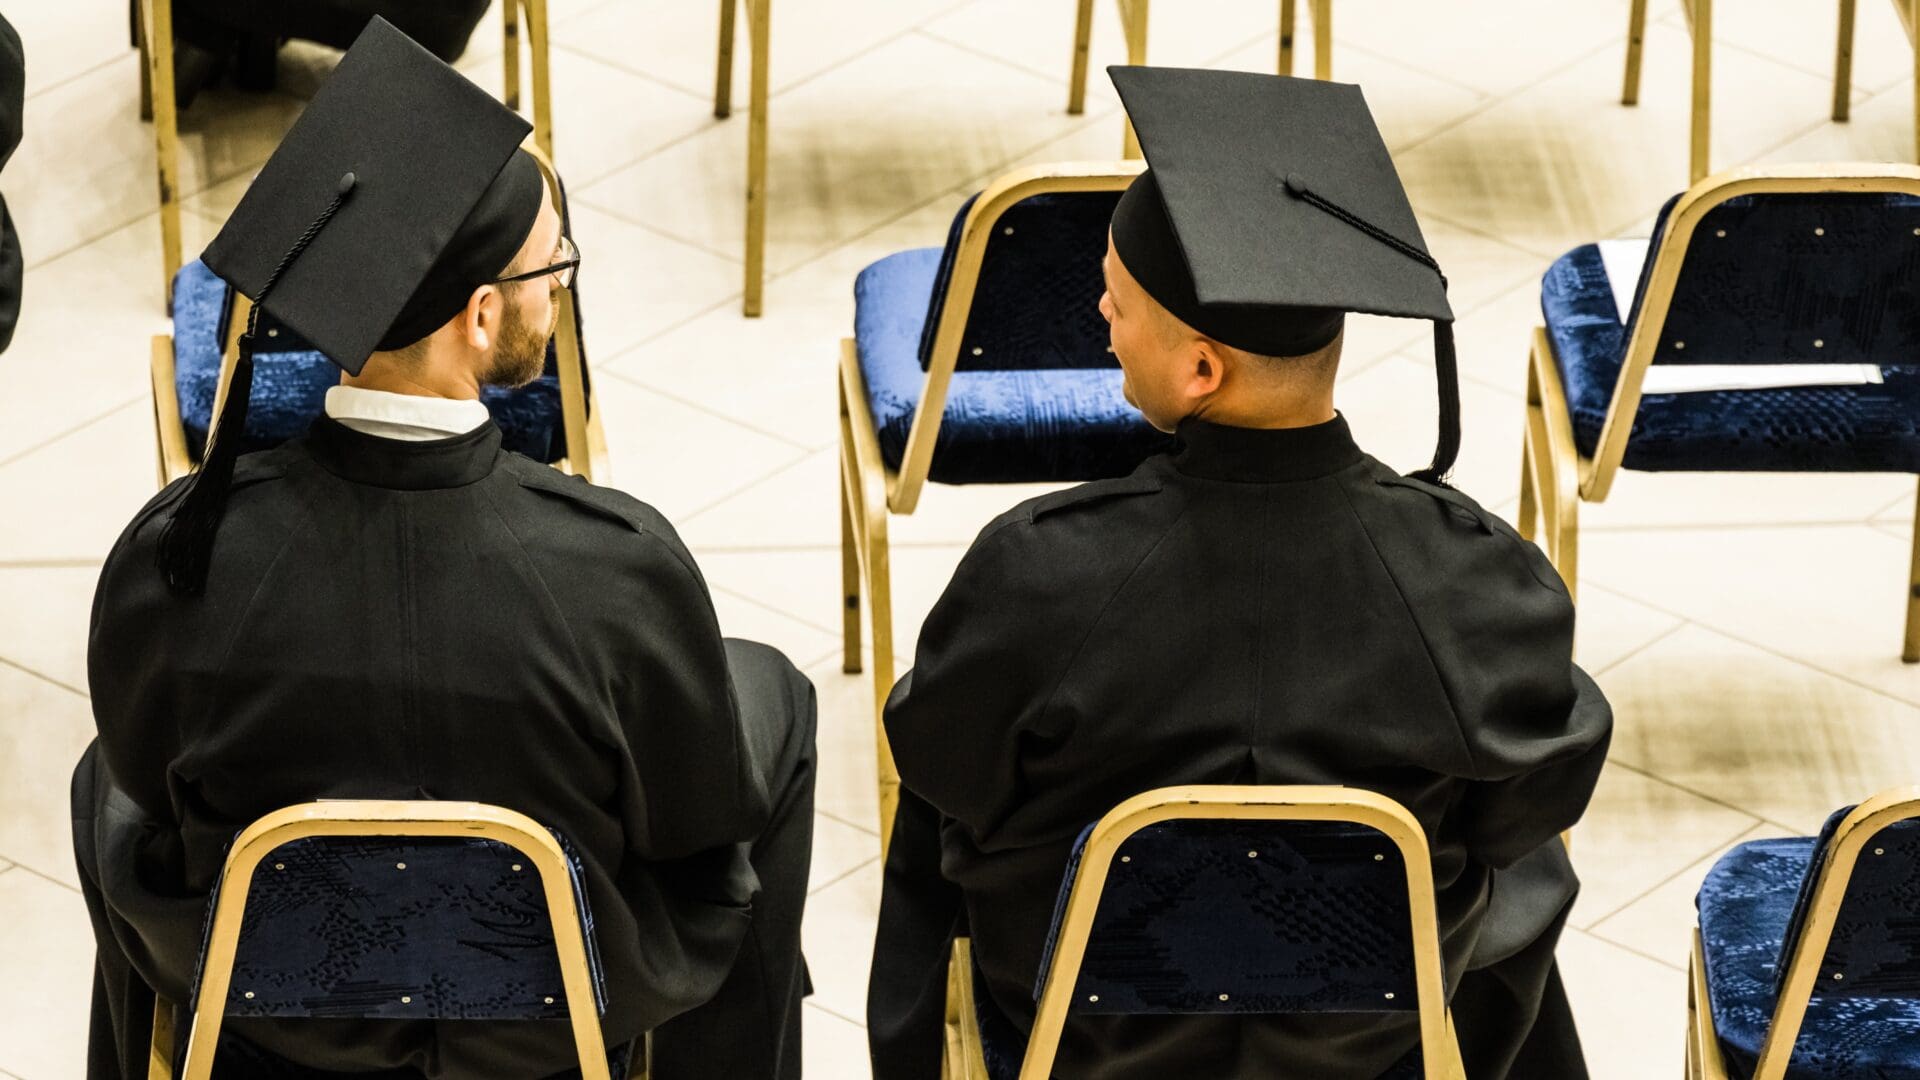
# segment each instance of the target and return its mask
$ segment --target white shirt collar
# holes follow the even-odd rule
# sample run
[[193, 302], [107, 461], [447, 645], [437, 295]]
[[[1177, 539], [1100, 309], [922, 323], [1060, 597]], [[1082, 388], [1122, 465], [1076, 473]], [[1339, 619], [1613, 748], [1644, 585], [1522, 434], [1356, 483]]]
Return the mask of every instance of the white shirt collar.
[[429, 441], [467, 433], [488, 422], [491, 414], [479, 400], [462, 400], [410, 395], [338, 385], [327, 390], [324, 409], [327, 416], [360, 433], [406, 441]]

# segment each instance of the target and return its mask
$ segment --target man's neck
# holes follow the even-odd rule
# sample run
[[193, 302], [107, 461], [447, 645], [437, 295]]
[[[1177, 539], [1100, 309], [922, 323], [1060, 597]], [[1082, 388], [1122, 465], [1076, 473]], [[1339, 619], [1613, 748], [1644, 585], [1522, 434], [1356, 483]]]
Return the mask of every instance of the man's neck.
[[382, 355], [376, 353], [357, 376], [343, 374], [341, 385], [361, 389], [413, 396], [462, 400], [476, 400], [480, 398], [480, 386], [471, 373], [423, 363], [406, 365], [404, 369], [394, 362], [382, 362]]
[[1204, 402], [1190, 414], [1191, 418], [1222, 426], [1266, 430], [1310, 427], [1332, 421], [1337, 415], [1331, 395], [1307, 401], [1278, 402], [1270, 400], [1246, 401], [1216, 399]]

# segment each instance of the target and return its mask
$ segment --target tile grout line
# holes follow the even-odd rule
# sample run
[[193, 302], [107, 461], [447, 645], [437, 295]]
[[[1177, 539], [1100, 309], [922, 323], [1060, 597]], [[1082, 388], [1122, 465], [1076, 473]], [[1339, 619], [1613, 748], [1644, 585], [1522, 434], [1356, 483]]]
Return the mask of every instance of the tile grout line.
[[[1677, 623], [1600, 668], [1589, 672], [1589, 677], [1597, 682], [1599, 677], [1616, 668], [1677, 633], [1691, 624], [1688, 620], [1681, 619]], [[1576, 635], [1578, 624], [1578, 612], [1576, 603]]]
[[847, 827], [855, 829], [878, 839], [878, 831], [869, 825], [862, 825], [848, 820], [844, 817], [831, 811], [816, 808], [814, 812]]
[[1599, 532], [1615, 535], [1638, 533], [1745, 531], [1796, 529], [1873, 528], [1877, 523], [1871, 519], [1845, 518], [1778, 522], [1672, 523], [1616, 524], [1600, 526], [1582, 526], [1581, 532]]
[[[37, 98], [75, 83], [91, 76], [105, 68], [121, 62], [125, 58], [125, 53], [119, 53], [107, 59], [96, 62], [83, 70], [78, 71], [40, 88], [26, 95], [22, 103], [31, 103]], [[130, 42], [126, 48], [130, 51], [134, 51], [134, 47]]]
[[107, 419], [144, 399], [144, 395], [127, 399], [107, 410], [66, 429], [60, 431], [41, 442], [0, 459], [1, 470]]
[[83, 895], [81, 889], [76, 886], [67, 883], [24, 863], [15, 862], [12, 868], [33, 877], [39, 878], [53, 885], [76, 895]]
[[1394, 153], [1395, 157], [1409, 153], [1487, 112], [1495, 106], [1517, 98], [1558, 76], [1567, 70], [1609, 49], [1626, 47], [1626, 38], [1624, 32], [1619, 38], [1609, 39], [1585, 51], [1571, 57], [1534, 79], [1501, 93], [1493, 94], [1448, 122], [1398, 148]]
[[[1660, 890], [1711, 857], [1722, 848], [1727, 847], [1763, 824], [1764, 820], [1742, 811], [1742, 816], [1749, 818], [1749, 822], [1738, 829], [1725, 841], [1712, 846], [1706, 855], [1694, 859], [1634, 896], [1577, 928], [1589, 933], [1594, 933], [1597, 927]], [[1648, 778], [1669, 787], [1675, 787], [1656, 777]]]
[[1740, 806], [1655, 773], [1645, 766], [1637, 765], [1609, 756], [1606, 767], [1616, 767], [1659, 782], [1711, 803], [1754, 819], [1760, 823], [1772, 826], [1794, 834], [1799, 834], [1802, 830], [1745, 807]]
[[[841, 631], [838, 627], [828, 627], [769, 604], [728, 586], [710, 583], [709, 587], [715, 592], [725, 594], [737, 600], [751, 605], [763, 611], [774, 614], [805, 627], [832, 636], [838, 636]], [[811, 662], [808, 667], [814, 666]]]
[[727, 413], [718, 411], [710, 406], [660, 389], [642, 382], [631, 375], [611, 368], [606, 368], [600, 374], [607, 378], [615, 379], [637, 388], [659, 396], [668, 398], [684, 406], [736, 426], [782, 443], [795, 450], [803, 452], [803, 458], [819, 451], [821, 447], [808, 446], [778, 433], [764, 430]]
[[1652, 962], [1668, 970], [1684, 973], [1685, 967], [1646, 953], [1635, 947], [1615, 941], [1579, 928], [1572, 928], [1575, 932], [1583, 935], [1604, 946], [1616, 948], [1647, 961]]
[[838, 885], [870, 866], [879, 862], [879, 856], [875, 854], [865, 858], [856, 865], [836, 875], [832, 878], [808, 890], [808, 896], [811, 897]]
[[68, 684], [63, 681], [0, 655], [0, 667], [10, 668], [21, 673], [35, 678], [90, 701], [90, 696], [86, 691]]
[[827, 1006], [814, 1001], [808, 1001], [810, 1006], [825, 1014], [834, 1018], [853, 1025], [864, 1031], [866, 1027], [865, 1023], [850, 1018]]

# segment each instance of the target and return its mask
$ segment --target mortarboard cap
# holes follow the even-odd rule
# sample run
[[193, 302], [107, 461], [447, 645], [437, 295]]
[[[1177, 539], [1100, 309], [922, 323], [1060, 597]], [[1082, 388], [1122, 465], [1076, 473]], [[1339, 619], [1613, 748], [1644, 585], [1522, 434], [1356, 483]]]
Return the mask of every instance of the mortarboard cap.
[[545, 183], [537, 164], [519, 148], [531, 125], [382, 19], [374, 17], [258, 175], [202, 259], [220, 278], [254, 301], [229, 389], [204, 459], [169, 519], [158, 553], [160, 569], [176, 592], [201, 593], [245, 425], [255, 333], [263, 310], [350, 373], [358, 375], [372, 352], [404, 347], [431, 334], [465, 307], [475, 289], [499, 277], [522, 247], [539, 213]]
[[[380, 17], [374, 17], [257, 176], [226, 225], [201, 257], [208, 267], [350, 373], [358, 373], [372, 351], [406, 346], [431, 333], [464, 308], [474, 289], [500, 275], [524, 242], [538, 213], [543, 182], [534, 160], [518, 151], [531, 126]], [[353, 174], [352, 194], [262, 297], [261, 293], [286, 255], [332, 198], [342, 176]]]
[[1113, 219], [1114, 250], [1130, 273], [1153, 298], [1194, 329], [1229, 346], [1264, 355], [1297, 356], [1326, 346], [1338, 335], [1347, 312], [1434, 320], [1442, 431], [1434, 462], [1415, 476], [1438, 482], [1451, 467], [1459, 442], [1457, 377], [1445, 280], [1427, 251], [1411, 206], [1359, 86], [1251, 73], [1150, 67], [1111, 67], [1109, 72], [1130, 117], [1149, 167], [1120, 200]]

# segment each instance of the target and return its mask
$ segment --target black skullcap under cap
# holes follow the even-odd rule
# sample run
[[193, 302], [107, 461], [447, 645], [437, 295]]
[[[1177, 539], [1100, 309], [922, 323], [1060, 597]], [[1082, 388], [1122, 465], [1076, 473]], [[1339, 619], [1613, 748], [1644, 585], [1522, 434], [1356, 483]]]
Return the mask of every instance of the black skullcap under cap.
[[1451, 467], [1460, 445], [1458, 382], [1445, 280], [1425, 246], [1412, 207], [1358, 85], [1229, 71], [1119, 66], [1109, 68], [1150, 168], [1125, 192], [1113, 219], [1114, 250], [1128, 270], [1157, 301], [1197, 331], [1235, 348], [1278, 357], [1312, 352], [1334, 340], [1346, 312], [1433, 320], [1440, 403], [1440, 437], [1432, 465], [1413, 475], [1438, 483]]
[[257, 325], [264, 310], [351, 374], [359, 374], [372, 352], [403, 347], [432, 333], [465, 307], [475, 289], [499, 277], [526, 241], [541, 206], [544, 179], [536, 162], [519, 148], [531, 126], [384, 20], [374, 17], [258, 175], [202, 260], [231, 286], [254, 301], [211, 443], [169, 516], [156, 559], [171, 590], [202, 595], [247, 419]]
[[[374, 17], [247, 190], [235, 212], [202, 257], [209, 268], [351, 374], [358, 374], [371, 352], [410, 345], [442, 326], [466, 305], [474, 289], [498, 277], [526, 241], [539, 210], [544, 182], [537, 164], [519, 148], [531, 125], [385, 21]], [[276, 282], [271, 297], [259, 294], [283, 258], [330, 199], [344, 173], [355, 177], [350, 197]]]

